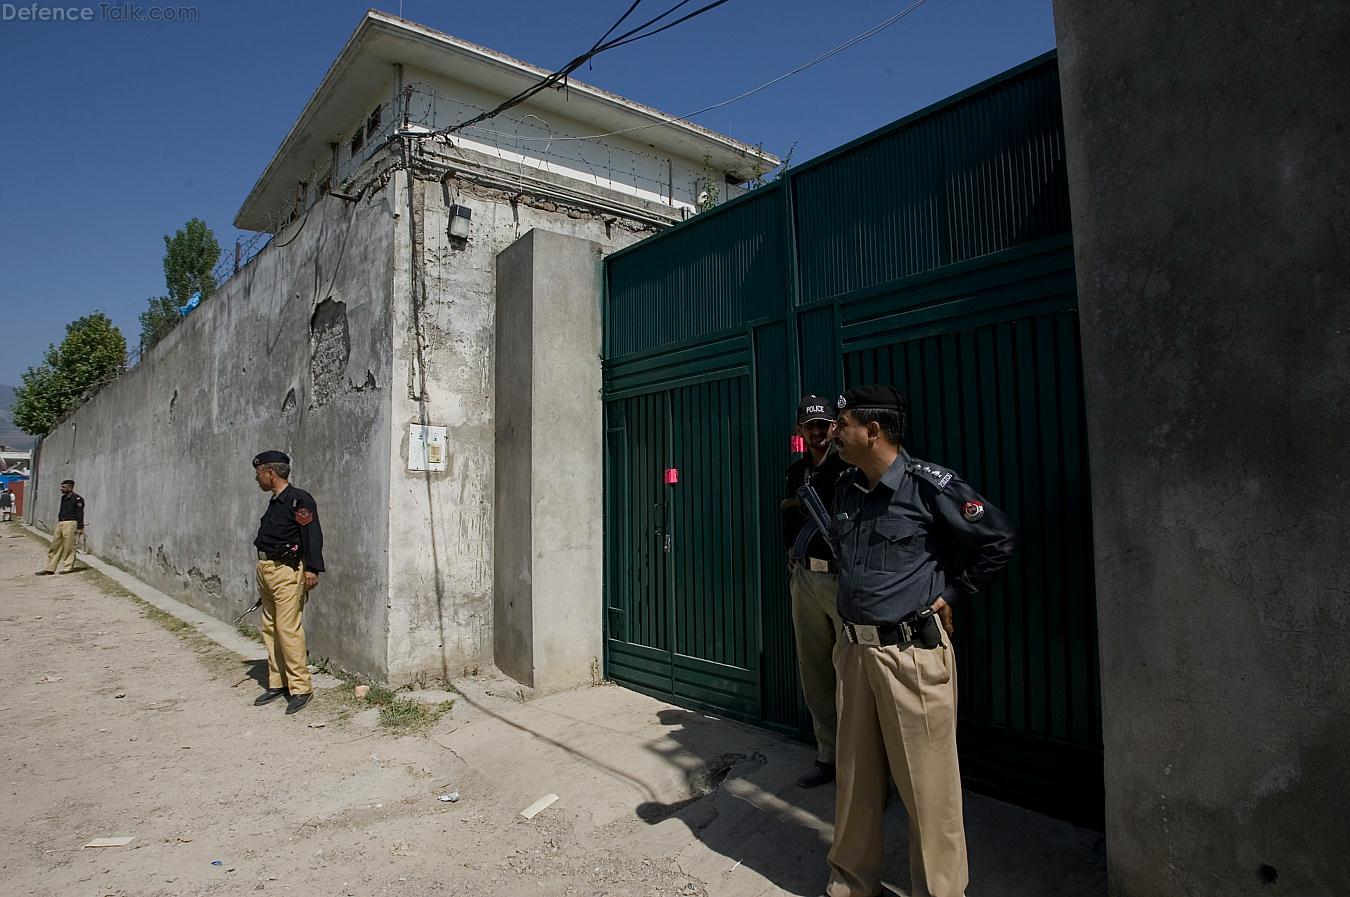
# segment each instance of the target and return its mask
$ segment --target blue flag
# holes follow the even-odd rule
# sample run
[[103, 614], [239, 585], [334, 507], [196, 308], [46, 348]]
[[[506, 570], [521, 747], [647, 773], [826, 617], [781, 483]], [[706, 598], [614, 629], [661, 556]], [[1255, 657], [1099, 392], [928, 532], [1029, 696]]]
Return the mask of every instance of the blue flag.
[[197, 290], [187, 301], [185, 305], [179, 307], [178, 310], [181, 316], [186, 316], [197, 307], [201, 299], [201, 292]]

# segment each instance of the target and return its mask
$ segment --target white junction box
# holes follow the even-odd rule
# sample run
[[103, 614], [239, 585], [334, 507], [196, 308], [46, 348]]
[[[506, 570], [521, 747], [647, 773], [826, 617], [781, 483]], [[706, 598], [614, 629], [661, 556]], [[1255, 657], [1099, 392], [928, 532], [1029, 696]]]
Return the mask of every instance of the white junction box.
[[409, 435], [408, 470], [413, 471], [427, 470], [432, 471], [445, 471], [447, 467], [446, 457], [447, 441], [447, 428], [442, 426], [425, 426], [418, 424], [409, 424]]

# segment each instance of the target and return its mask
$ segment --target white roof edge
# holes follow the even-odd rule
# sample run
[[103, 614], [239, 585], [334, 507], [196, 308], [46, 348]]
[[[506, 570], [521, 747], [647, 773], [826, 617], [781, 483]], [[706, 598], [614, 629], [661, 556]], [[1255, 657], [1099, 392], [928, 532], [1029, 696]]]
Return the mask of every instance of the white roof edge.
[[[253, 211], [251, 207], [267, 188], [274, 173], [286, 160], [291, 150], [339, 80], [343, 70], [349, 67], [364, 42], [375, 33], [382, 32], [403, 39], [415, 39], [523, 75], [530, 79], [542, 79], [553, 72], [499, 52], [381, 11], [369, 9], [331, 65], [234, 217], [236, 223]], [[649, 131], [655, 135], [668, 128], [723, 151], [761, 162], [765, 168], [775, 167], [782, 161], [779, 157], [760, 148], [594, 86], [568, 78], [568, 91], [617, 110], [635, 119], [635, 126], [657, 124], [665, 127]]]

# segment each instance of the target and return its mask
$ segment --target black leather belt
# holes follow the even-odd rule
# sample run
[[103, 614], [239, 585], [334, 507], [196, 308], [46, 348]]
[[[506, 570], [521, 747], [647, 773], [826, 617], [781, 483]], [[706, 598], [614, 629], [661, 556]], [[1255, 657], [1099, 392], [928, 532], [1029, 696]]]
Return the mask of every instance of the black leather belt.
[[941, 628], [935, 613], [930, 609], [926, 609], [895, 624], [869, 625], [843, 621], [844, 634], [851, 643], [868, 646], [896, 646], [902, 649], [914, 645], [927, 648], [934, 648], [942, 645]]
[[259, 560], [267, 560], [271, 561], [295, 568], [298, 568], [300, 564], [300, 558], [294, 556], [267, 552], [258, 549], [257, 555]]

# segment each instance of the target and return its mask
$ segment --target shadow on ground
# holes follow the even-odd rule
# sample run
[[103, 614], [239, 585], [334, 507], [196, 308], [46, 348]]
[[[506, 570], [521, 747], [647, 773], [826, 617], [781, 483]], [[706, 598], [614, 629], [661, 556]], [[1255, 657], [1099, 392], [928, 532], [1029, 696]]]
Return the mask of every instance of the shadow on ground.
[[[645, 802], [635, 807], [636, 816], [652, 826], [679, 824], [707, 848], [726, 859], [725, 874], [747, 866], [785, 893], [804, 896], [821, 894], [826, 878], [826, 856], [832, 835], [834, 785], [808, 790], [799, 788], [794, 781], [811, 761], [806, 751], [743, 754], [725, 751], [729, 724], [696, 712], [669, 708], [656, 714], [668, 735], [652, 747], [687, 774], [688, 796], [672, 802]], [[1042, 897], [1047, 894], [1106, 895], [1104, 841], [1100, 833], [1080, 828], [995, 800], [967, 792], [965, 810], [971, 865], [970, 893], [999, 897]], [[907, 852], [907, 817], [893, 787], [886, 814], [883, 882], [896, 894], [909, 894], [910, 873]], [[725, 893], [707, 873], [699, 873], [709, 884], [711, 893]]]

